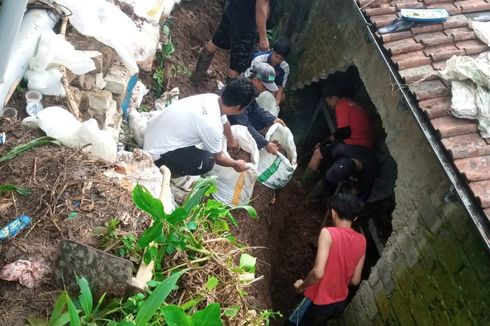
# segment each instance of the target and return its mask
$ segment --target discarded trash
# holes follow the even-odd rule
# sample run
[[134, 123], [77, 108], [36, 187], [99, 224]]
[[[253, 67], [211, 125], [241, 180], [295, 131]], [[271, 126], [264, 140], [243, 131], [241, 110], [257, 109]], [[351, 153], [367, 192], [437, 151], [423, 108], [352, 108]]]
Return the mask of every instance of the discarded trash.
[[401, 17], [399, 17], [396, 19], [387, 26], [378, 29], [378, 32], [382, 34], [389, 33], [405, 31], [409, 29], [415, 25], [415, 22], [404, 19]]
[[0, 145], [5, 144], [6, 142], [6, 134], [5, 132], [1, 132], [0, 135]]
[[15, 119], [17, 116], [17, 110], [14, 108], [10, 107], [6, 107], [0, 110], [0, 117], [5, 118], [11, 119]]
[[29, 116], [37, 116], [37, 113], [43, 109], [43, 106], [41, 102], [42, 98], [42, 94], [40, 92], [33, 90], [28, 90], [25, 95], [26, 103], [26, 111]]
[[14, 237], [21, 231], [27, 227], [31, 222], [31, 218], [29, 216], [22, 214], [7, 225], [4, 228], [0, 229], [0, 240], [5, 240], [10, 239]]
[[401, 9], [401, 16], [406, 19], [412, 21], [432, 23], [441, 22], [446, 20], [449, 16], [448, 12], [444, 9]]
[[18, 260], [14, 262], [6, 265], [5, 265], [0, 272], [0, 279], [8, 281], [18, 281], [22, 285], [26, 287], [31, 288], [35, 286], [37, 282], [43, 278], [47, 273], [49, 271], [49, 267], [45, 264], [38, 261]]

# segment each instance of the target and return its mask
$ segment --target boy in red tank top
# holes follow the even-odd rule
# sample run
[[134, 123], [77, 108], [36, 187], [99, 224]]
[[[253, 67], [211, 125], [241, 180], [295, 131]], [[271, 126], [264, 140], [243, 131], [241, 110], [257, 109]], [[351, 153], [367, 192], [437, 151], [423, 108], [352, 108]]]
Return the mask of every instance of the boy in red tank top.
[[345, 301], [348, 295], [348, 285], [359, 285], [361, 278], [361, 274], [365, 259], [366, 243], [365, 237], [351, 228], [353, 222], [361, 210], [361, 204], [355, 196], [350, 194], [338, 194], [332, 201], [332, 215], [334, 227], [326, 227], [322, 229], [319, 238], [315, 265], [304, 280], [300, 279], [295, 282], [294, 286], [298, 292], [303, 293], [305, 297], [289, 318], [286, 324], [306, 326], [317, 325], [324, 325], [326, 321], [340, 313], [345, 305]]

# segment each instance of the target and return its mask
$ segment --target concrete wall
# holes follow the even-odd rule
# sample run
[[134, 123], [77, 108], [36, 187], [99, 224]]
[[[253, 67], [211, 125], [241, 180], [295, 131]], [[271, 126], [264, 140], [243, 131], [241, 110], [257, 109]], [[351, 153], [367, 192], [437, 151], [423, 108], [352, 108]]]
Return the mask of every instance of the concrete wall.
[[[400, 106], [400, 96], [379, 53], [365, 35], [365, 28], [350, 0], [312, 0], [307, 2], [311, 7], [310, 16], [302, 22], [288, 16], [287, 24], [294, 41], [294, 52], [290, 60], [293, 70], [291, 82], [295, 87], [301, 87], [326, 76], [333, 71], [342, 70], [352, 64], [357, 67], [367, 90], [381, 117], [388, 136], [387, 143], [392, 155], [397, 160], [399, 173], [396, 189], [397, 206], [393, 218], [393, 232], [378, 263], [374, 267], [368, 281], [363, 282], [339, 323], [349, 325], [413, 325], [481, 325], [490, 323], [490, 309], [486, 308], [490, 302], [490, 286], [486, 284], [490, 277], [490, 257], [462, 204], [458, 201], [446, 203], [443, 199], [450, 186], [449, 181], [409, 111]], [[299, 1], [291, 0], [284, 3], [293, 7]]]

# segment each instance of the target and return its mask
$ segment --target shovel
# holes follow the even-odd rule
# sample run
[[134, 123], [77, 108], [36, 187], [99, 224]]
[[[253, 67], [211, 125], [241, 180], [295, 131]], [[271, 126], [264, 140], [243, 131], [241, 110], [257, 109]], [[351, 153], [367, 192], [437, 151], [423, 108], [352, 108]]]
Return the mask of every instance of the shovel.
[[[110, 296], [123, 297], [138, 292], [143, 292], [146, 288], [146, 283], [152, 279], [154, 265], [153, 261], [147, 265], [142, 263], [139, 268], [136, 277], [133, 277], [133, 265], [130, 261], [110, 254], [72, 240], [63, 240], [60, 246], [59, 255], [55, 265], [55, 278], [58, 284], [72, 293], [79, 289], [76, 280], [76, 276], [85, 277], [89, 282], [91, 289], [95, 296], [99, 297], [106, 293]], [[162, 187], [159, 198], [163, 203], [167, 197], [170, 190], [170, 178], [171, 174], [169, 170], [166, 166], [162, 166], [160, 170], [163, 175]]]

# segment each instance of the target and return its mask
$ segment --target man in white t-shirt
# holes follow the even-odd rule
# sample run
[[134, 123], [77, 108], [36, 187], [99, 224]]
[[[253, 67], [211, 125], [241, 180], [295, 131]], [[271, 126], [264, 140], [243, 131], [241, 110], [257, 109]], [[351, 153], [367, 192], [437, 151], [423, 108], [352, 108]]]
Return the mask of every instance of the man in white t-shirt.
[[154, 161], [157, 166], [166, 165], [174, 176], [201, 175], [211, 170], [215, 163], [222, 166], [233, 167], [238, 173], [247, 169], [246, 162], [242, 160], [234, 160], [223, 153], [223, 133], [227, 138], [228, 146], [236, 148], [236, 142], [231, 133], [230, 125], [225, 115], [237, 115], [253, 101], [255, 92], [249, 79], [241, 77], [231, 81], [225, 88], [221, 96], [213, 94], [204, 94], [192, 96], [182, 99], [165, 108], [163, 112], [152, 119], [145, 130], [144, 149], [152, 155]]

